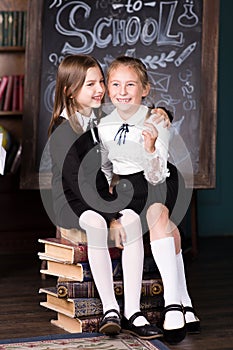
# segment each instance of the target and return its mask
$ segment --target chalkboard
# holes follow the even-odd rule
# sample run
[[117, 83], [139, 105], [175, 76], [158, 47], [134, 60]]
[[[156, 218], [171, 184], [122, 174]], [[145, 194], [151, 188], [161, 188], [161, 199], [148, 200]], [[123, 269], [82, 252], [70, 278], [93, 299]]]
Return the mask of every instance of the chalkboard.
[[[194, 188], [209, 188], [215, 186], [215, 161], [217, 66], [219, 0], [154, 1], [130, 0], [87, 0], [83, 1], [55, 0], [47, 1], [29, 0], [28, 15], [28, 36], [26, 54], [25, 98], [23, 153], [21, 188], [39, 188], [38, 176], [41, 157], [47, 138], [47, 131], [52, 111], [57, 67], [65, 55], [82, 53], [92, 55], [98, 59], [105, 73], [110, 62], [116, 57], [123, 54], [140, 58], [147, 67], [151, 85], [151, 91], [145, 103], [168, 107], [173, 112], [175, 125], [189, 150], [194, 172]], [[40, 179], [40, 186], [47, 188], [50, 183], [45, 163], [45, 173]]]

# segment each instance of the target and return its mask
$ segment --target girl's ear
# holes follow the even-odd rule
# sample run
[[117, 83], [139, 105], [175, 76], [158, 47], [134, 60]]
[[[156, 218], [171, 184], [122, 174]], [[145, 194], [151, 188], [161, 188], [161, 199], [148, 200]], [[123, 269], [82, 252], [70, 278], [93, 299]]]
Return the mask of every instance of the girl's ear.
[[[67, 95], [67, 86], [65, 86], [63, 90], [64, 95]], [[73, 99], [73, 96], [71, 94], [70, 99]]]
[[149, 94], [150, 90], [150, 84], [146, 84], [148, 85], [144, 88], [143, 87], [143, 92], [142, 97], [145, 97]]

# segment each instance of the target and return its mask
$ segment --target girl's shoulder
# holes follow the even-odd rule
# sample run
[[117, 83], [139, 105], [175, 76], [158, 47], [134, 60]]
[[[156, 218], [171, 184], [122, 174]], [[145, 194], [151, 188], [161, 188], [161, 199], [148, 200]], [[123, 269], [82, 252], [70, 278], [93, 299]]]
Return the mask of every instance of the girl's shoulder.
[[103, 115], [101, 119], [100, 118], [99, 126], [100, 124], [102, 125], [108, 123], [108, 124], [111, 123], [116, 123], [117, 120], [118, 122], [118, 116], [115, 108], [113, 111], [108, 114]]
[[68, 120], [62, 116], [59, 116], [54, 123], [52, 130], [52, 132], [56, 130], [61, 124], [66, 122]]

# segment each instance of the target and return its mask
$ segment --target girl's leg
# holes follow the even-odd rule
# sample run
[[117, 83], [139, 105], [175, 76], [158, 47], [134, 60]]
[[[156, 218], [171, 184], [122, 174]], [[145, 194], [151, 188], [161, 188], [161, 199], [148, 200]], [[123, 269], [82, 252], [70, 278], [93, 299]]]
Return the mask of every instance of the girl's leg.
[[[168, 339], [175, 342], [181, 341], [185, 337], [184, 324], [184, 316], [182, 311], [178, 280], [178, 273], [176, 257], [175, 239], [173, 235], [173, 231], [174, 227], [170, 223], [168, 210], [163, 204], [156, 203], [149, 207], [147, 214], [147, 221], [150, 232], [151, 246], [153, 256], [160, 272], [164, 288], [164, 292], [165, 310], [170, 311], [165, 313], [164, 326], [163, 324], [164, 330], [168, 331]], [[177, 330], [177, 334], [173, 335], [173, 330]], [[174, 307], [168, 307], [171, 305], [177, 305]]]
[[[116, 300], [114, 291], [113, 280], [112, 265], [107, 243], [108, 239], [108, 230], [106, 222], [104, 218], [99, 214], [93, 211], [89, 210], [81, 214], [79, 223], [82, 228], [86, 231], [88, 244], [88, 258], [90, 266], [94, 281], [102, 302], [103, 306], [103, 313], [111, 309], [119, 310], [119, 306]], [[108, 313], [108, 317], [117, 315], [113, 312]]]
[[181, 248], [178, 253], [176, 255], [177, 265], [178, 275], [179, 289], [181, 300], [181, 302], [184, 308], [185, 312], [185, 316], [186, 326], [187, 332], [194, 333], [199, 333], [200, 331], [200, 321], [196, 315], [192, 305], [192, 302], [188, 292], [185, 274], [184, 264], [183, 260], [182, 251]]
[[[121, 212], [123, 215], [120, 219], [121, 223], [125, 230], [127, 239], [122, 252], [122, 263], [124, 283], [124, 316], [128, 319], [136, 312], [140, 311], [140, 301], [143, 269], [144, 251], [142, 233], [140, 218], [135, 212], [130, 209], [126, 209]], [[134, 325], [139, 326], [143, 325], [148, 323], [146, 319], [141, 316], [134, 321]]]
[[146, 318], [143, 315], [140, 310], [140, 302], [143, 270], [144, 250], [142, 232], [140, 217], [135, 212], [130, 209], [126, 209], [120, 212], [124, 215], [120, 219], [121, 223], [125, 230], [126, 234], [126, 241], [124, 244], [124, 248], [122, 252], [122, 262], [124, 285], [124, 316], [122, 320], [122, 329], [127, 332], [145, 339], [151, 339], [163, 336], [162, 335], [162, 331], [154, 325], [150, 325]]
[[[200, 325], [200, 321], [199, 320], [195, 314], [195, 312], [193, 309], [192, 302], [188, 292], [185, 274], [184, 264], [183, 259], [181, 247], [181, 239], [179, 231], [177, 227], [172, 223], [171, 224], [171, 228], [173, 228], [173, 236], [175, 240], [176, 257], [178, 276], [178, 284], [180, 297], [180, 301], [185, 311], [185, 318], [186, 324], [195, 322], [196, 324], [195, 328], [196, 328], [195, 332], [199, 332]], [[189, 326], [194, 330], [194, 325]], [[188, 332], [188, 328], [190, 327], [187, 327]]]

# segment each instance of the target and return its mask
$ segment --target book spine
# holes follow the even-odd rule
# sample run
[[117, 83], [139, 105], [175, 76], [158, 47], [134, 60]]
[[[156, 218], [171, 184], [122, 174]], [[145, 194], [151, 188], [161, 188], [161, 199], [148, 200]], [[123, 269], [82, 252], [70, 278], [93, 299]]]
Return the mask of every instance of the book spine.
[[67, 299], [69, 300], [73, 300], [75, 308], [75, 317], [79, 318], [81, 316], [96, 315], [100, 315], [103, 313], [103, 309], [101, 300], [98, 298], [80, 298], [76, 299]]
[[0, 83], [0, 100], [3, 98], [4, 94], [5, 90], [6, 91], [8, 80], [8, 76], [2, 76]]
[[[64, 298], [86, 298], [99, 297], [99, 295], [95, 285], [94, 281], [82, 282], [71, 281], [61, 282], [58, 281], [57, 286], [57, 293], [59, 297]], [[142, 287], [141, 296], [154, 296], [163, 294], [163, 285], [161, 279], [152, 279], [148, 280], [142, 280]], [[115, 294], [117, 298], [123, 297], [124, 292], [123, 289], [123, 284], [122, 279], [118, 281], [114, 281], [114, 288]]]
[[19, 110], [19, 75], [14, 75], [13, 80], [13, 88], [12, 105], [12, 111], [16, 111]]
[[99, 297], [99, 295], [97, 289], [96, 289], [94, 281], [79, 282], [75, 282], [69, 281], [67, 282], [58, 282], [57, 285], [57, 291], [58, 297], [63, 298], [76, 298], [80, 297], [81, 298], [88, 298]]
[[23, 21], [22, 36], [22, 46], [25, 47], [26, 45], [26, 32], [27, 16], [27, 12], [25, 11], [23, 11]]
[[[74, 249], [74, 263], [78, 263], [82, 261], [86, 262], [88, 261], [87, 246], [88, 245], [77, 245]], [[122, 258], [121, 257], [121, 250], [117, 248], [109, 248], [110, 257], [114, 260]]]
[[4, 34], [3, 36], [4, 28], [4, 16], [3, 11], [0, 11], [0, 46], [3, 46], [4, 44]]
[[7, 33], [7, 46], [12, 46], [12, 42], [13, 26], [13, 13], [14, 12], [10, 11], [8, 13], [8, 18]]
[[17, 31], [17, 35], [16, 42], [17, 46], [22, 46], [23, 36], [23, 27], [24, 23], [23, 25], [24, 16], [23, 11], [19, 11], [18, 14], [18, 20]]
[[[97, 316], [81, 317], [79, 319], [82, 324], [82, 332], [98, 332], [100, 320], [101, 320], [102, 316], [101, 316], [95, 315]], [[158, 324], [161, 321], [162, 311], [157, 309], [151, 308], [153, 309], [148, 309], [143, 311], [143, 313], [147, 319], [150, 323]]]
[[17, 42], [18, 28], [18, 11], [13, 11], [13, 19], [12, 34], [12, 46], [17, 46]]
[[[85, 316], [98, 315], [103, 313], [102, 303], [100, 299], [98, 298], [77, 298], [73, 299], [66, 299], [73, 302], [75, 306], [75, 317], [79, 318], [81, 316]], [[164, 300], [162, 296], [157, 296], [155, 297], [142, 297], [141, 296], [140, 307], [142, 311], [152, 309], [162, 310], [162, 309], [164, 305]], [[121, 310], [123, 310], [123, 300], [122, 298], [117, 301]]]
[[[121, 279], [123, 275], [121, 261], [117, 259], [112, 259], [111, 262], [112, 262], [113, 274], [113, 278], [117, 279]], [[87, 262], [82, 262], [83, 270], [83, 281], [93, 281], [93, 277], [91, 272], [89, 263]]]
[[11, 110], [12, 104], [13, 85], [13, 75], [9, 75], [11, 76], [8, 76], [8, 82], [6, 92], [4, 104], [3, 109], [4, 111], [8, 111]]
[[3, 46], [8, 46], [8, 11], [3, 11]]

